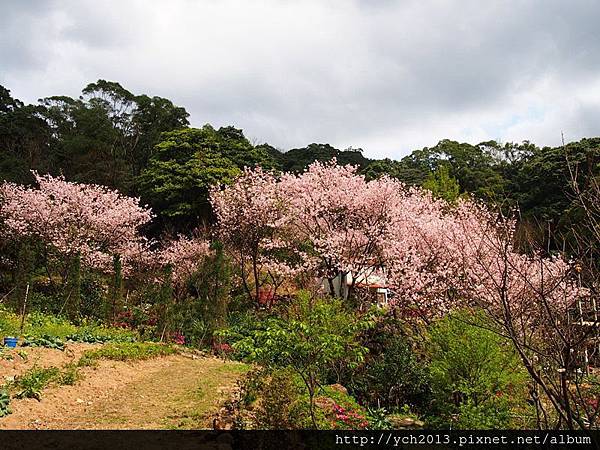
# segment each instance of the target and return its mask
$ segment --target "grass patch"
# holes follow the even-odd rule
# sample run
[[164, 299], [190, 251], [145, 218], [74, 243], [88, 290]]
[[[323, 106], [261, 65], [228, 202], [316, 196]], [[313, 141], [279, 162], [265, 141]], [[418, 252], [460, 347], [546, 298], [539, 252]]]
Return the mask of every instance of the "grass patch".
[[83, 377], [79, 372], [79, 370], [77, 366], [73, 364], [68, 364], [65, 368], [60, 375], [57, 380], [60, 385], [73, 385]]
[[113, 343], [107, 344], [101, 348], [86, 351], [80, 359], [77, 365], [81, 367], [95, 365], [98, 360], [102, 359], [122, 361], [144, 360], [146, 359], [178, 353], [176, 348], [168, 345], [150, 342], [135, 342], [131, 343]]
[[[73, 385], [82, 378], [79, 368], [86, 366], [93, 366], [101, 359], [125, 361], [149, 359], [155, 357], [169, 355], [178, 352], [176, 348], [166, 345], [149, 342], [147, 343], [112, 343], [98, 349], [86, 351], [76, 364], [67, 364], [62, 370], [57, 367], [33, 367], [10, 383], [10, 387], [14, 397], [19, 398], [34, 398], [41, 401], [41, 392], [51, 384], [64, 385]], [[2, 401], [0, 391], [0, 410]]]
[[[204, 428], [210, 425], [208, 421], [213, 412], [215, 405], [215, 396], [210, 394], [218, 391], [218, 388], [228, 381], [233, 384], [235, 380], [243, 376], [253, 367], [245, 363], [229, 362], [215, 368], [202, 377], [201, 383], [194, 389], [175, 399], [173, 403], [178, 404], [173, 413], [163, 419], [162, 427], [168, 429], [195, 429]], [[223, 397], [221, 401], [226, 402], [229, 398]]]

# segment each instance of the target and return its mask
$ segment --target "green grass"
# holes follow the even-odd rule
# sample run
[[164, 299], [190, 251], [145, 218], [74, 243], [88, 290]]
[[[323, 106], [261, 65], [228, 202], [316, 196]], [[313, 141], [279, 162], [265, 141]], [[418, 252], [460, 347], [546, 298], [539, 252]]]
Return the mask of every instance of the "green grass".
[[73, 385], [83, 377], [79, 372], [79, 368], [74, 364], [68, 364], [60, 374], [57, 380], [60, 385]]
[[0, 417], [3, 417], [7, 415], [12, 413], [11, 409], [10, 408], [10, 396], [8, 392], [3, 385], [1, 388], [0, 386]]
[[166, 429], [197, 429], [207, 426], [207, 419], [214, 408], [215, 400], [214, 394], [225, 380], [234, 380], [244, 376], [252, 368], [248, 364], [233, 362], [229, 362], [216, 368], [203, 376], [201, 382], [196, 388], [189, 391], [180, 397], [173, 399], [173, 403], [177, 405], [174, 409], [173, 413], [163, 419], [162, 427]]
[[85, 351], [78, 363], [78, 367], [95, 365], [98, 360], [102, 359], [124, 361], [143, 360], [160, 356], [165, 356], [177, 353], [178, 351], [175, 347], [163, 344], [151, 342], [135, 342], [131, 343], [112, 343], [104, 345], [102, 348]]

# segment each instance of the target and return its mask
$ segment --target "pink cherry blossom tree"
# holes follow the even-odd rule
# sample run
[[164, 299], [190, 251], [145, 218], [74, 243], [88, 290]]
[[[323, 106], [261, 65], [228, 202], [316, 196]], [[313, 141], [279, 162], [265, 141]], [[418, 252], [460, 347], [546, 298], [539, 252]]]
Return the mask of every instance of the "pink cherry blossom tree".
[[[532, 244], [527, 254], [518, 253], [513, 247], [515, 222], [500, 215], [494, 215], [481, 205], [465, 204], [456, 212], [455, 229], [447, 233], [449, 252], [461, 261], [457, 275], [458, 294], [464, 299], [463, 305], [471, 305], [486, 312], [493, 330], [507, 338], [520, 357], [532, 380], [532, 398], [538, 412], [538, 426], [551, 427], [586, 428], [597, 423], [600, 411], [596, 394], [591, 393], [585, 379], [587, 348], [590, 342], [594, 343], [595, 328], [598, 324], [593, 313], [586, 319], [590, 311], [585, 305], [591, 303], [590, 292], [578, 283], [576, 267], [558, 255], [546, 255]], [[549, 422], [545, 410], [550, 404], [558, 419], [556, 423]], [[465, 228], [469, 229], [469, 240], [457, 239]], [[591, 325], [584, 325], [584, 320], [591, 320]]]
[[[328, 163], [314, 163], [302, 174], [283, 174], [280, 179], [259, 169], [248, 170], [231, 186], [213, 191], [211, 199], [217, 217], [218, 231], [240, 264], [242, 275], [252, 273], [256, 290], [260, 285], [261, 274], [278, 265], [273, 256], [283, 249], [294, 251], [304, 269], [327, 279], [333, 293], [333, 278], [349, 274], [352, 280], [360, 279], [361, 274], [379, 268], [384, 270], [391, 286], [397, 292], [397, 306], [415, 306], [425, 317], [442, 314], [467, 299], [476, 299], [498, 305], [498, 299], [489, 293], [501, 280], [498, 259], [508, 255], [513, 268], [509, 276], [509, 292], [532, 294], [536, 289], [549, 288], [548, 279], [562, 280], [569, 271], [569, 265], [560, 258], [542, 258], [543, 266], [538, 259], [519, 254], [512, 246], [515, 222], [510, 220], [498, 221], [493, 212], [481, 205], [469, 200], [461, 200], [455, 206], [433, 197], [427, 191], [406, 187], [400, 182], [384, 178], [368, 182], [350, 166], [339, 166], [333, 161]], [[553, 298], [554, 305], [569, 304], [571, 298]], [[295, 274], [293, 269], [287, 268], [279, 271], [280, 278]], [[521, 285], [526, 281], [530, 284], [528, 289]]]
[[[402, 184], [386, 178], [367, 183], [354, 166], [339, 166], [333, 161], [326, 163], [312, 163], [305, 172], [298, 175], [290, 174], [283, 175], [280, 182], [280, 190], [285, 213], [282, 222], [288, 234], [293, 235], [296, 242], [304, 242], [310, 250], [310, 254], [317, 263], [318, 275], [326, 279], [330, 292], [346, 297], [358, 279], [368, 277], [370, 273], [383, 265], [383, 249], [391, 233], [393, 206], [401, 194]], [[333, 284], [337, 277], [339, 281], [339, 288]], [[350, 279], [350, 288], [346, 290], [346, 281]]]
[[174, 239], [168, 240], [156, 254], [156, 259], [163, 268], [169, 266], [176, 297], [180, 297], [185, 289], [185, 284], [199, 267], [210, 252], [210, 245], [208, 241], [199, 236], [187, 237], [181, 235]]
[[[569, 319], [575, 305], [587, 296], [589, 292], [577, 284], [572, 265], [559, 255], [548, 255], [533, 247], [526, 253], [518, 252], [514, 245], [516, 222], [475, 201], [462, 199], [451, 205], [425, 191], [385, 178], [368, 182], [350, 166], [340, 167], [334, 162], [313, 164], [301, 174], [285, 174], [278, 178], [259, 169], [246, 171], [231, 187], [214, 191], [211, 198], [218, 222], [218, 232], [239, 262], [244, 281], [248, 272], [253, 273], [257, 297], [261, 277], [277, 265], [276, 254], [296, 254], [304, 270], [327, 280], [333, 293], [334, 277], [348, 275], [355, 281], [371, 270], [379, 269], [385, 272], [389, 285], [396, 293], [395, 310], [406, 315], [415, 312], [428, 322], [457, 308], [475, 308], [486, 312], [494, 331], [507, 338], [520, 356], [534, 383], [553, 406], [562, 424], [571, 428], [591, 423], [599, 413], [598, 408], [587, 407], [586, 396], [570, 374], [576, 373], [582, 344], [590, 333], [574, 325]], [[295, 270], [280, 270], [280, 280], [293, 276]]]
[[37, 236], [62, 255], [69, 256], [80, 255], [84, 264], [94, 268], [106, 268], [114, 254], [119, 254], [124, 258], [133, 257], [143, 249], [144, 241], [139, 233], [139, 229], [154, 217], [149, 209], [139, 206], [139, 199], [124, 196], [103, 186], [68, 182], [62, 177], [42, 176], [34, 173], [38, 188], [33, 188], [4, 182], [0, 187], [0, 196], [2, 200], [0, 214], [9, 233], [14, 236]]
[[258, 302], [260, 298], [261, 288], [267, 284], [276, 289], [283, 279], [292, 277], [304, 269], [306, 262], [300, 245], [290, 242], [285, 232], [286, 210], [286, 199], [282, 194], [278, 181], [273, 174], [257, 168], [245, 170], [235, 183], [222, 189], [216, 188], [211, 191], [211, 203], [218, 223], [217, 236], [227, 248], [237, 268], [240, 280], [248, 296]]
[[15, 238], [30, 236], [38, 238], [45, 243], [48, 251], [56, 256], [65, 269], [62, 274], [65, 281], [70, 270], [79, 273], [78, 265], [109, 272], [113, 266], [114, 258], [118, 257], [125, 271], [139, 257], [147, 251], [147, 243], [138, 230], [153, 218], [150, 210], [139, 205], [139, 199], [131, 198], [102, 186], [68, 182], [63, 177], [41, 176], [34, 172], [37, 187], [28, 187], [6, 182], [0, 186], [0, 216], [8, 235]]

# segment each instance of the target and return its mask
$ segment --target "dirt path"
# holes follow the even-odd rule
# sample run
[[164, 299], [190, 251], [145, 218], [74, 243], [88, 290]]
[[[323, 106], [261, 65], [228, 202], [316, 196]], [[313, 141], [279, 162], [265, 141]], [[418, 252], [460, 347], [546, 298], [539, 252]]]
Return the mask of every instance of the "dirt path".
[[176, 428], [211, 428], [212, 415], [227, 398], [237, 381], [247, 369], [245, 365], [204, 357], [195, 359], [181, 355], [166, 357], [132, 363], [103, 361], [95, 368], [87, 368], [83, 373], [85, 378], [72, 386], [51, 387], [44, 391], [40, 402], [34, 399], [13, 400], [11, 404], [13, 414], [0, 419], [0, 429], [153, 429]]

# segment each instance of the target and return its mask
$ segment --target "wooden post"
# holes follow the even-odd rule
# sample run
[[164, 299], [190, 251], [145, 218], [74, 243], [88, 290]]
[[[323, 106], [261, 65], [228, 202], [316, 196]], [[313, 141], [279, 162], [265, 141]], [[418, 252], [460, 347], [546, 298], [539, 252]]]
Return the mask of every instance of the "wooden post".
[[21, 336], [23, 334], [24, 324], [26, 312], [26, 307], [28, 298], [28, 294], [30, 286], [29, 282], [28, 284], [27, 282], [23, 306], [21, 314], [20, 333]]

